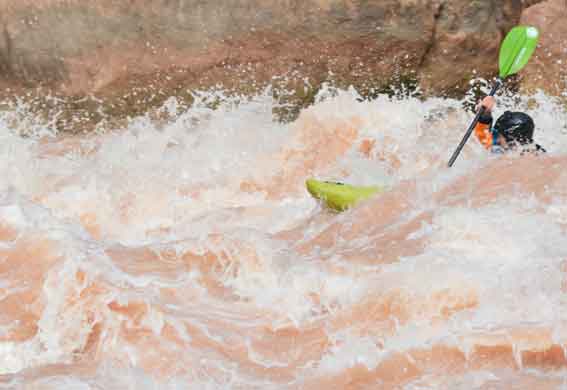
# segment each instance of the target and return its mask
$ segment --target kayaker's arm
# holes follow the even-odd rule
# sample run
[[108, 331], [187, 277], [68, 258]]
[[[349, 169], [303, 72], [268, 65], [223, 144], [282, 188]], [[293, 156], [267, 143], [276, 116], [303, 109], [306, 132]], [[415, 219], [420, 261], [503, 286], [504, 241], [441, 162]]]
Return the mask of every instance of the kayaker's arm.
[[491, 112], [495, 105], [495, 99], [491, 96], [487, 96], [479, 103], [479, 107], [481, 105], [485, 107], [484, 113], [480, 116], [478, 121], [475, 127], [474, 131], [477, 138], [485, 148], [489, 149], [492, 147], [493, 143], [491, 128], [492, 126], [493, 120]]

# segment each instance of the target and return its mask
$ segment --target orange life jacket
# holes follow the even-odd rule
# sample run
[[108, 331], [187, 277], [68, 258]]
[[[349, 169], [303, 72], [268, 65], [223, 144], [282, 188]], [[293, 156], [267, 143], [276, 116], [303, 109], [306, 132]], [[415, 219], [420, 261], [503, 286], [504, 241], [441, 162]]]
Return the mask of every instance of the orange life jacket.
[[491, 149], [493, 145], [493, 136], [491, 130], [491, 124], [484, 123], [478, 122], [475, 127], [474, 131], [477, 138], [483, 146], [487, 149]]

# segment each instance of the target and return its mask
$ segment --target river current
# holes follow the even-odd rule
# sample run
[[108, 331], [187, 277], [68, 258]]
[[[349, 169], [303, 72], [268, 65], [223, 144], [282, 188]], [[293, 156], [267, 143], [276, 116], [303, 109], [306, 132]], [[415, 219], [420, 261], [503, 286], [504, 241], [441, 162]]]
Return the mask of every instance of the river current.
[[[507, 109], [525, 110], [536, 120], [536, 141], [549, 150], [545, 156], [491, 155], [472, 137], [452, 169], [446, 164], [472, 118], [455, 99], [379, 98], [365, 102], [355, 91], [326, 88], [289, 124], [274, 120], [275, 103], [268, 92], [248, 99], [201, 92], [192, 108], [181, 107], [173, 97], [165, 103], [160, 120], [151, 115], [133, 118], [127, 124], [80, 136], [56, 134], [50, 125], [28, 113], [24, 104], [0, 113], [0, 389], [474, 389], [567, 389], [567, 115], [559, 101], [542, 94], [500, 100], [496, 115]], [[343, 213], [330, 212], [308, 195], [303, 182], [309, 177], [386, 186], [387, 191]], [[213, 110], [209, 102], [221, 98]]]

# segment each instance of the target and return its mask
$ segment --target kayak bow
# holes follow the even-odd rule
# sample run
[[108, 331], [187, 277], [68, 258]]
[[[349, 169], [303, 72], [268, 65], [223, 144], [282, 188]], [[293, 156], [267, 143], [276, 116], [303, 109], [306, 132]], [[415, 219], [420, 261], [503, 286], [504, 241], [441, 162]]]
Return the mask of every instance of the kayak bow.
[[354, 186], [338, 182], [326, 181], [322, 181], [314, 179], [308, 179], [306, 182], [306, 186], [311, 195], [317, 199], [322, 200], [326, 206], [337, 211], [343, 211], [359, 202], [369, 198], [376, 194], [384, 191], [384, 188], [379, 186]]

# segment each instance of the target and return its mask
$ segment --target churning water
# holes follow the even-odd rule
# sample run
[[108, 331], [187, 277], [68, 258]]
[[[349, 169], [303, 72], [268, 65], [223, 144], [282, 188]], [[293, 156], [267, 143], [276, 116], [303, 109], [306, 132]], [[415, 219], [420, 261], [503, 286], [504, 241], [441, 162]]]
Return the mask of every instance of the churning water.
[[[250, 99], [222, 98], [223, 103], [213, 110], [207, 102], [219, 96], [202, 92], [193, 108], [180, 108], [172, 97], [162, 109], [167, 121], [138, 117], [125, 126], [82, 136], [55, 136], [47, 124], [41, 123], [19, 106], [0, 114], [0, 388], [53, 389], [464, 389], [567, 389], [567, 115], [559, 102], [542, 94], [521, 98], [512, 106], [529, 111], [536, 121], [536, 140], [550, 151], [546, 156], [492, 156], [472, 138], [451, 170], [446, 164], [472, 118], [459, 101], [440, 99], [390, 99], [383, 95], [371, 102], [361, 100], [355, 91], [324, 90], [296, 121], [286, 124], [273, 120], [274, 103], [268, 92]], [[307, 194], [304, 180], [310, 177], [338, 179], [354, 184], [384, 184], [389, 190], [342, 214], [330, 213]], [[508, 100], [495, 109], [497, 115], [513, 103]]]

